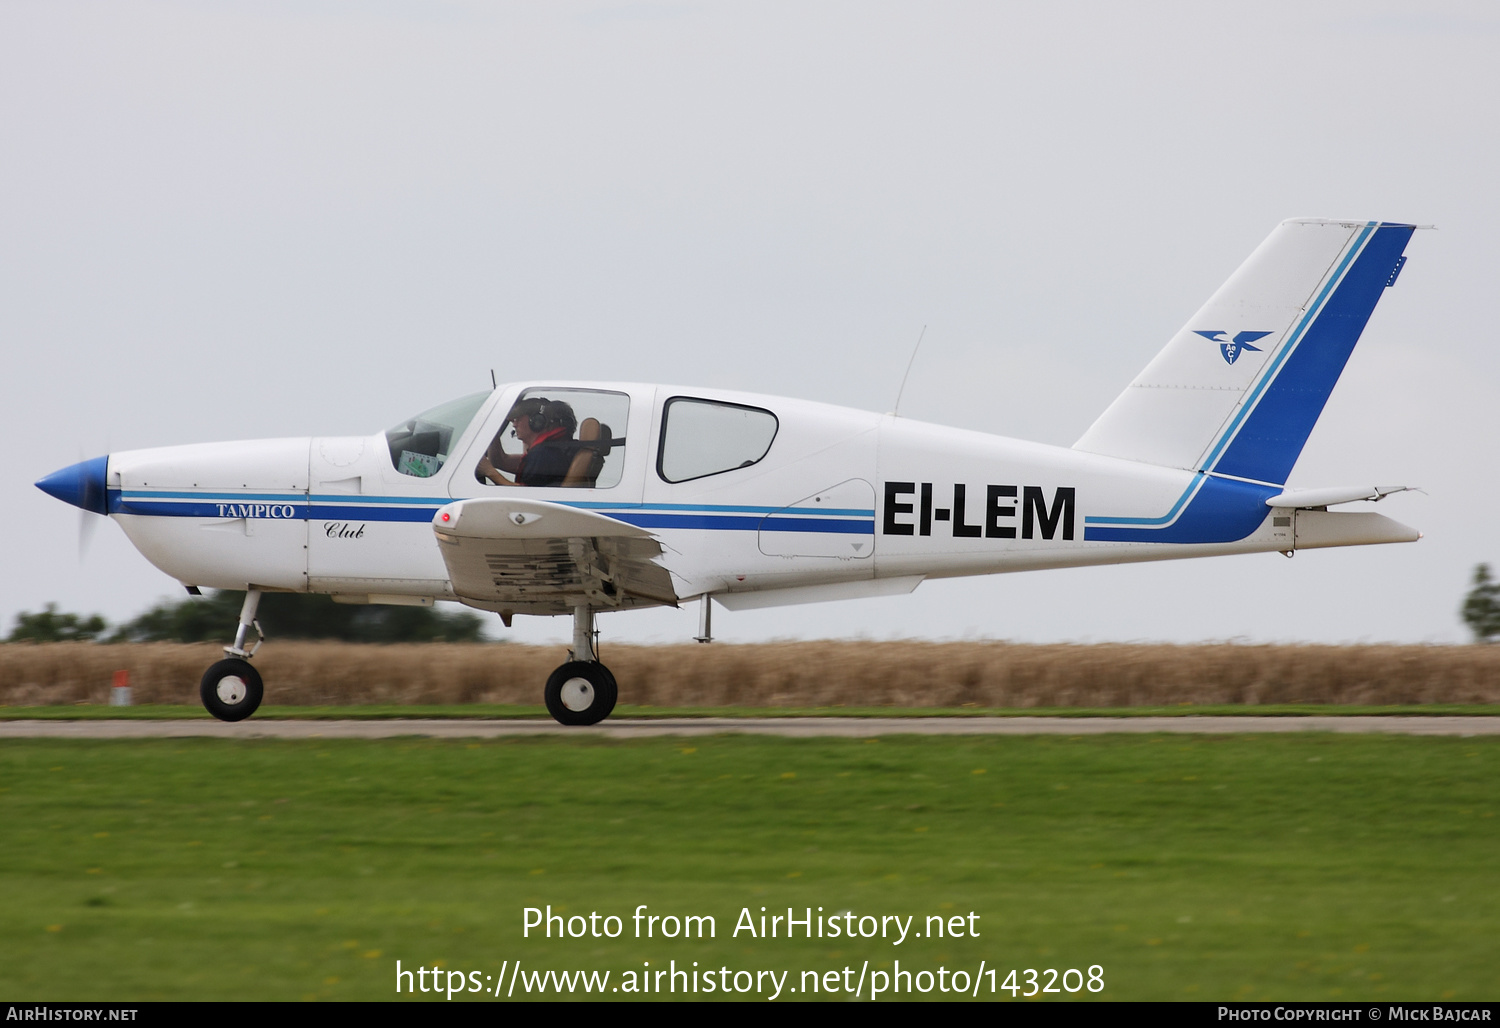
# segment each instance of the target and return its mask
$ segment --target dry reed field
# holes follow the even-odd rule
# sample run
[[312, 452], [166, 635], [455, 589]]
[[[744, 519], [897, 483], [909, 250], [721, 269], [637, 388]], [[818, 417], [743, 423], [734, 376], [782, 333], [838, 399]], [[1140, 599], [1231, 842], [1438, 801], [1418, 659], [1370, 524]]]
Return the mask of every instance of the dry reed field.
[[[1500, 646], [1310, 646], [1101, 644], [1095, 645], [1024, 645], [999, 642], [825, 641], [746, 645], [606, 646], [602, 655], [621, 684], [621, 703], [665, 706], [1121, 707], [1182, 705], [1500, 703]], [[543, 681], [565, 655], [561, 648], [497, 644], [358, 645], [328, 642], [276, 642], [255, 661], [267, 681], [265, 703], [297, 705], [498, 703], [538, 705]], [[0, 644], [0, 705], [106, 703], [114, 670], [129, 670], [136, 703], [197, 704], [199, 676], [222, 652], [211, 644]]]

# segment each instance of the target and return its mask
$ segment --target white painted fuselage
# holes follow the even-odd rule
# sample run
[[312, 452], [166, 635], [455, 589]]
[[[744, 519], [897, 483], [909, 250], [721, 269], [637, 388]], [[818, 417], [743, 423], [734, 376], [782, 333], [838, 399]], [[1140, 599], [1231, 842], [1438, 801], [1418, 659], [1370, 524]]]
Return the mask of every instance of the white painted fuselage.
[[[111, 514], [149, 561], [187, 586], [329, 593], [350, 602], [424, 602], [456, 598], [432, 528], [434, 515], [457, 499], [505, 496], [577, 507], [646, 529], [659, 539], [677, 598], [711, 594], [727, 606], [740, 607], [906, 592], [928, 578], [1414, 539], [1417, 534], [1378, 515], [1266, 507], [1275, 487], [803, 401], [714, 390], [611, 383], [540, 382], [526, 389], [606, 389], [631, 398], [621, 477], [610, 488], [498, 488], [476, 480], [474, 469], [523, 386], [502, 386], [485, 402], [438, 473], [421, 479], [396, 471], [384, 435], [207, 444], [115, 453], [107, 465]], [[674, 484], [660, 475], [661, 405], [669, 397], [701, 398], [770, 411], [778, 422], [769, 452], [753, 465]], [[1177, 524], [1207, 490], [1225, 493], [1216, 517], [1165, 540], [1098, 538], [1107, 529], [1167, 535], [1149, 522]]]
[[[1414, 540], [1420, 533], [1372, 512], [1329, 512], [1328, 504], [1382, 497], [1396, 486], [1286, 491], [1287, 477], [1378, 300], [1401, 272], [1411, 225], [1301, 220], [1281, 224], [1070, 449], [794, 399], [717, 390], [623, 383], [544, 381], [510, 384], [433, 408], [382, 435], [235, 442], [121, 452], [58, 472], [37, 484], [59, 498], [114, 517], [148, 560], [186, 586], [325, 593], [347, 602], [410, 603], [457, 600], [505, 614], [624, 609], [708, 596], [731, 608], [908, 592], [924, 579], [1089, 565]], [[549, 458], [555, 475], [538, 477]]]

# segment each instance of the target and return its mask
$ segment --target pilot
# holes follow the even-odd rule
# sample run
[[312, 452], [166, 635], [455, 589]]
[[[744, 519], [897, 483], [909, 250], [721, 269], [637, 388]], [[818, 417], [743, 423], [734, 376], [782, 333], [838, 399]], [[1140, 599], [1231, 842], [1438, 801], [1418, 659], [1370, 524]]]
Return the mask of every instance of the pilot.
[[[476, 477], [495, 485], [546, 486], [562, 486], [579, 447], [573, 437], [577, 425], [576, 417], [569, 403], [541, 398], [528, 398], [518, 401], [507, 415], [506, 424], [512, 426], [524, 449], [522, 454], [505, 453], [501, 444], [504, 430], [498, 434], [476, 469]], [[514, 482], [504, 477], [502, 471], [515, 475]]]

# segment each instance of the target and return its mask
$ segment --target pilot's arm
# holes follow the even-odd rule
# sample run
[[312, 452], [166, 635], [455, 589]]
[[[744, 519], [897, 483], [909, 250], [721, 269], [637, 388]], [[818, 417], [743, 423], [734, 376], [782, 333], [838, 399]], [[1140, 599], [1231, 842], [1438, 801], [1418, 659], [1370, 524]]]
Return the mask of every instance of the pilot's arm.
[[479, 463], [476, 469], [477, 476], [488, 483], [499, 486], [513, 486], [519, 484], [504, 477], [496, 467], [487, 454]]
[[523, 459], [523, 454], [514, 454], [506, 452], [503, 447], [504, 428], [494, 438], [485, 457], [480, 462], [476, 468], [476, 476], [495, 485], [509, 486], [520, 484], [502, 476], [499, 472], [504, 471], [513, 476], [518, 473]]

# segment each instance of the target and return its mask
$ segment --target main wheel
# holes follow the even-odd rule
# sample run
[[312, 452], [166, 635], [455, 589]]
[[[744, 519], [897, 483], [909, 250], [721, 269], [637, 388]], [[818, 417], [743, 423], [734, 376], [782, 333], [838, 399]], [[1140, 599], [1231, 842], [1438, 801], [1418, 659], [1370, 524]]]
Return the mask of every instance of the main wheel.
[[217, 662], [205, 672], [200, 685], [200, 697], [207, 711], [220, 720], [231, 722], [243, 720], [255, 712], [263, 699], [263, 682], [258, 672], [245, 660], [232, 658]]
[[590, 725], [598, 723], [610, 714], [616, 703], [618, 692], [616, 681], [608, 669], [600, 663], [576, 661], [565, 664], [556, 669], [548, 679], [544, 693], [547, 710], [562, 725]]

